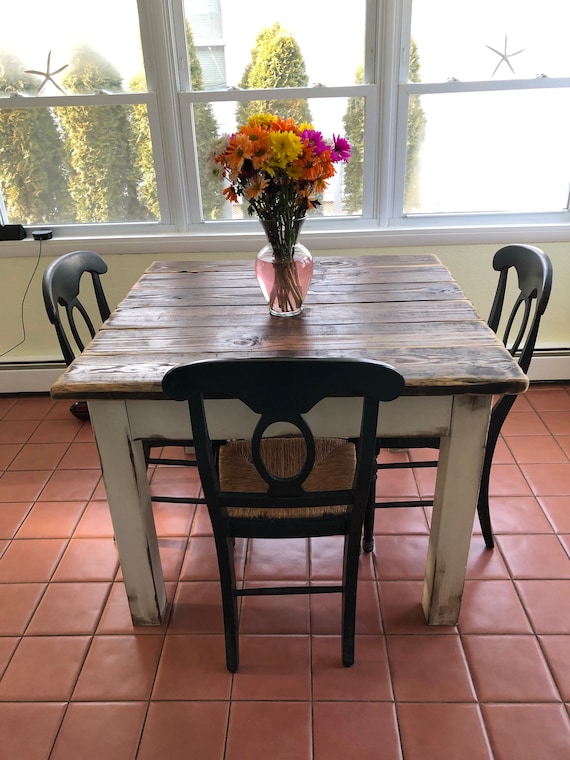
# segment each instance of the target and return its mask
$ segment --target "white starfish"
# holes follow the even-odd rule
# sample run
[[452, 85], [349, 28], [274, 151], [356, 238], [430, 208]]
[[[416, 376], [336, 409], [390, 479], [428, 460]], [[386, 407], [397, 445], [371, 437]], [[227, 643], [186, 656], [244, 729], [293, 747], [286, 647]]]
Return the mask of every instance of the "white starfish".
[[507, 35], [505, 35], [504, 51], [502, 52], [488, 45], [485, 46], [500, 56], [499, 62], [495, 68], [493, 72], [492, 76], [494, 76], [501, 64], [504, 62], [508, 65], [511, 70], [513, 74], [516, 74], [511, 64], [509, 59], [518, 54], [524, 51], [524, 49], [519, 50], [513, 53], [507, 53]]

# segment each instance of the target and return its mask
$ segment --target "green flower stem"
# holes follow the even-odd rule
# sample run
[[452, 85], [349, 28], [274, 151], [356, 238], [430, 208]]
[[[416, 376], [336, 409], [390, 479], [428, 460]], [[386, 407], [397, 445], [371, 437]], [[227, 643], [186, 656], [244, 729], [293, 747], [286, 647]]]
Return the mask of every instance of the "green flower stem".
[[303, 302], [301, 288], [298, 277], [298, 273], [296, 264], [294, 260], [276, 260], [273, 264], [275, 276], [274, 284], [269, 297], [269, 307], [277, 310], [274, 305], [278, 306], [280, 311], [284, 313], [295, 310], [301, 307]]
[[269, 304], [273, 309], [276, 304], [281, 312], [294, 311], [302, 306], [303, 300], [296, 263], [293, 258], [294, 250], [304, 218], [295, 218], [293, 214], [288, 214], [260, 220], [274, 255], [275, 260], [273, 264], [275, 278], [273, 287], [269, 297]]

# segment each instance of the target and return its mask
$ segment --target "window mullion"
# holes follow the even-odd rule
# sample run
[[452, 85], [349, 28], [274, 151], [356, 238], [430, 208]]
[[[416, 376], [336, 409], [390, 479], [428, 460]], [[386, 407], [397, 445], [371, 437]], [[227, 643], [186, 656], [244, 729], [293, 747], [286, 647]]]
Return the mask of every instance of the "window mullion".
[[380, 147], [379, 126], [379, 113], [380, 107], [377, 89], [366, 98], [365, 105], [364, 140], [364, 154], [362, 196], [362, 216], [366, 219], [371, 219], [375, 217], [376, 207], [376, 201], [378, 194], [378, 171]]
[[409, 94], [406, 88], [401, 87], [398, 97], [398, 103], [396, 111], [396, 124], [394, 150], [395, 156], [394, 160], [398, 170], [395, 174], [392, 201], [392, 208], [391, 215], [392, 219], [401, 219], [404, 215], [404, 205], [406, 177], [409, 101]]
[[374, 214], [380, 227], [387, 227], [393, 215], [395, 187], [403, 180], [406, 166], [396, 159], [398, 96], [398, 86], [400, 79], [403, 53], [402, 45], [409, 31], [402, 31], [403, 27], [409, 30], [409, 13], [405, 12], [410, 0], [405, 0], [394, 3], [385, 3], [383, 13], [378, 19], [378, 50], [382, 52], [378, 57], [378, 72], [379, 92], [377, 121], [379, 125], [376, 193]]
[[156, 94], [157, 119], [151, 119], [151, 131], [154, 127], [153, 145], [157, 145], [156, 130], [158, 126], [160, 150], [155, 155], [155, 163], [162, 159], [162, 167], [156, 167], [157, 180], [159, 184], [159, 199], [167, 198], [167, 208], [161, 207], [162, 222], [174, 225], [175, 230], [184, 231], [188, 226], [189, 195], [185, 174], [185, 157], [178, 94], [180, 80], [177, 62], [176, 28], [180, 25], [181, 0], [158, 3], [154, 0], [138, 0], [141, 35], [148, 89]]
[[378, 44], [379, 40], [380, 22], [383, 12], [384, 4], [383, 0], [367, 0], [366, 7], [365, 49], [364, 72], [364, 83], [369, 84], [378, 82], [378, 64], [379, 52], [382, 48]]

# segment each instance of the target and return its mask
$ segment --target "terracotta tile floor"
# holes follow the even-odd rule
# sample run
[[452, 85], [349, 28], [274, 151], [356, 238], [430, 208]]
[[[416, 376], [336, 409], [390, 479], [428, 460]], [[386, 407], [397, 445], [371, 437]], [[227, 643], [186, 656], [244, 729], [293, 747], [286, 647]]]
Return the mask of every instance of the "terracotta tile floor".
[[[474, 532], [462, 611], [458, 627], [435, 628], [424, 625], [420, 601], [431, 510], [407, 509], [377, 511], [375, 553], [361, 557], [355, 666], [345, 670], [340, 663], [339, 600], [332, 596], [245, 599], [241, 619], [241, 667], [234, 677], [225, 670], [222, 620], [213, 543], [203, 506], [155, 504], [155, 514], [170, 603], [168, 622], [158, 628], [136, 628], [131, 624], [90, 426], [71, 417], [65, 404], [53, 403], [47, 396], [0, 398], [0, 760], [252, 760], [489, 760], [568, 760], [570, 755], [570, 384], [533, 387], [515, 406], [504, 427], [492, 474], [492, 509], [498, 547], [485, 551], [479, 531]], [[270, 578], [334, 580], [339, 574], [341, 545], [335, 538], [311, 542], [281, 541], [278, 552], [268, 541], [239, 542], [238, 576], [251, 585]], [[378, 486], [385, 496], [412, 497], [433, 487], [433, 472], [423, 470], [416, 481], [409, 472], [385, 473]], [[195, 471], [158, 467], [151, 473], [154, 492], [199, 491]]]

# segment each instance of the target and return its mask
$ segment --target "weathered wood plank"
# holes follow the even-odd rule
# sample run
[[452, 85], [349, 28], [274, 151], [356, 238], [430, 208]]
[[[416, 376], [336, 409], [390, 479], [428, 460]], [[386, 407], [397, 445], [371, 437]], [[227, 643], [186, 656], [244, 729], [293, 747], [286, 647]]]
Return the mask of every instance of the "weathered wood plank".
[[115, 356], [98, 355], [87, 349], [84, 361], [76, 361], [52, 387], [53, 398], [88, 398], [161, 397], [161, 383], [164, 373], [173, 367], [193, 361], [218, 358], [251, 358], [254, 354], [269, 357], [339, 357], [366, 358], [384, 361], [394, 366], [405, 375], [407, 395], [438, 395], [454, 393], [478, 393], [521, 392], [526, 389], [528, 381], [522, 372], [513, 370], [513, 362], [508, 352], [496, 345], [465, 348], [458, 352], [457, 348], [376, 348], [325, 348], [289, 351], [285, 348], [256, 352], [253, 346], [245, 346], [231, 349], [191, 352], [124, 353]]
[[[397, 283], [453, 282], [450, 272], [444, 267], [390, 267], [365, 270], [351, 269], [346, 271], [315, 267], [312, 286], [316, 287], [320, 285], [332, 287], [336, 284], [346, 287], [362, 284]], [[249, 272], [221, 272], [217, 271], [188, 273], [145, 274], [133, 289], [134, 293], [143, 290], [151, 290], [157, 288], [166, 289], [173, 285], [179, 289], [209, 288], [215, 286], [230, 287], [234, 288], [257, 284], [253, 269]]]
[[[238, 334], [233, 326], [227, 325], [182, 325], [175, 328], [160, 326], [150, 329], [103, 330], [88, 350], [96, 354], [119, 354], [135, 350], [145, 352], [208, 350], [221, 350], [250, 345], [259, 348], [279, 348], [289, 333], [296, 346], [335, 347], [352, 347], [355, 339], [354, 324], [321, 325], [308, 324], [301, 334], [293, 335], [284, 323], [283, 330], [274, 330], [271, 325], [260, 325], [260, 329], [248, 327]], [[456, 347], [476, 345], [492, 345], [497, 343], [497, 339], [479, 320], [460, 322], [426, 322], [420, 334], [415, 323], [364, 323], [358, 326], [358, 335], [366, 340], [369, 348], [376, 347]]]
[[[434, 254], [388, 254], [381, 255], [346, 257], [314, 256], [315, 266], [329, 267], [336, 269], [355, 269], [364, 267], [368, 269], [393, 266], [401, 267], [410, 266], [433, 266], [441, 265], [440, 260]], [[218, 271], [229, 272], [234, 270], [241, 271], [249, 264], [253, 271], [254, 258], [247, 260], [195, 261], [186, 260], [164, 261], [155, 261], [150, 264], [145, 273], [173, 272], [173, 273]]]
[[[420, 300], [457, 300], [463, 297], [459, 284], [453, 282], [419, 283], [358, 283], [348, 287], [338, 283], [332, 285], [318, 282], [311, 285], [306, 300], [306, 304], [364, 301], [377, 302]], [[151, 286], [147, 283], [145, 287], [130, 292], [118, 307], [145, 308], [150, 305], [172, 306], [223, 303], [227, 304], [235, 296], [236, 288], [230, 285], [226, 286], [218, 285], [206, 288], [163, 288]], [[240, 286], [240, 303], [247, 299], [260, 304], [264, 302], [259, 286], [255, 283], [249, 282]]]
[[[275, 318], [270, 317], [265, 304], [247, 304], [236, 306], [230, 304], [210, 305], [196, 303], [191, 306], [180, 305], [176, 308], [159, 306], [133, 309], [121, 306], [114, 312], [105, 324], [105, 330], [110, 327], [128, 329], [147, 327], [176, 327], [185, 324], [224, 325], [231, 321], [237, 330], [249, 329], [254, 325], [258, 327], [271, 325], [271, 329], [296, 331], [302, 333], [307, 322], [320, 325], [353, 324], [357, 333], [358, 326], [366, 323], [397, 322], [412, 322], [421, 325], [428, 321], [454, 322], [480, 319], [472, 305], [466, 300], [447, 301], [396, 302], [356, 303], [340, 304], [307, 304], [301, 317], [276, 323]], [[291, 322], [288, 328], [282, 325]]]

